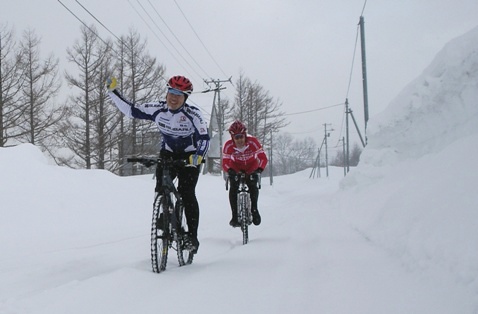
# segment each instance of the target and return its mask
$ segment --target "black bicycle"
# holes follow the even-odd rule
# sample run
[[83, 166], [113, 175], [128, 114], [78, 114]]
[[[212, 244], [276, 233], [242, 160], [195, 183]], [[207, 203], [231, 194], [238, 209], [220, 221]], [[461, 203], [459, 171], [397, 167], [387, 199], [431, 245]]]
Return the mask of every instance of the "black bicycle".
[[[243, 236], [243, 245], [247, 244], [249, 239], [248, 226], [252, 224], [251, 200], [250, 195], [249, 189], [246, 182], [246, 175], [243, 171], [233, 176], [228, 178], [226, 182], [226, 190], [228, 190], [228, 181], [232, 179], [239, 181], [237, 193], [237, 213], [238, 223], [241, 229]], [[257, 177], [257, 182], [259, 190], [260, 188], [260, 175], [258, 172]]]
[[166, 269], [169, 249], [176, 250], [179, 266], [192, 264], [194, 256], [192, 243], [188, 230], [182, 199], [174, 183], [170, 173], [172, 167], [182, 167], [186, 166], [186, 160], [177, 160], [162, 158], [158, 158], [127, 158], [128, 162], [139, 163], [148, 168], [152, 166], [162, 167], [162, 185], [159, 192], [155, 192], [153, 207], [151, 230], [151, 258], [152, 268], [154, 272], [159, 273]]

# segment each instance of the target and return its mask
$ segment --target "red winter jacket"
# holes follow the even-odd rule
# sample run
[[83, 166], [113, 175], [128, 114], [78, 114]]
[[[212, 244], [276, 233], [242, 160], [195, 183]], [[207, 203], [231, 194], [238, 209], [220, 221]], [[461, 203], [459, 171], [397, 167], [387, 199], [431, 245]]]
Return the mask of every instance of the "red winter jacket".
[[242, 149], [237, 148], [233, 140], [231, 138], [224, 144], [223, 151], [222, 167], [225, 173], [231, 168], [237, 172], [243, 171], [247, 174], [250, 174], [259, 168], [264, 169], [268, 163], [268, 159], [259, 141], [253, 136], [247, 134], [245, 145]]

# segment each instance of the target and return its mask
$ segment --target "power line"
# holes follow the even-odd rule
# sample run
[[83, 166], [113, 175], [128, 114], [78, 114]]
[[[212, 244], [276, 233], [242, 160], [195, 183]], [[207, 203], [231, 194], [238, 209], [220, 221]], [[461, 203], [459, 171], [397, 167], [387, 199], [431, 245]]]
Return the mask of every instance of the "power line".
[[362, 17], [367, 3], [367, 0], [365, 0], [364, 3], [363, 8], [361, 14]]
[[175, 3], [181, 13], [187, 22], [191, 29], [194, 33], [204, 48], [210, 57], [216, 65], [221, 71], [224, 76], [227, 77], [227, 76], [224, 71], [220, 66], [207, 48], [204, 43], [201, 39], [188, 19], [183, 11], [179, 5], [176, 0], [174, 0]]
[[68, 11], [81, 23], [94, 34], [104, 43], [107, 45], [109, 44], [99, 36], [99, 34], [92, 29], [84, 22], [75, 14], [64, 4], [59, 0], [57, 1]]
[[359, 31], [359, 25], [357, 25], [356, 39], [355, 42], [353, 53], [352, 62], [349, 76], [349, 80], [346, 94], [346, 98], [348, 98], [349, 93], [352, 79], [355, 58], [357, 45], [358, 41]]
[[[108, 44], [97, 32], [92, 29], [71, 10], [63, 3], [59, 0], [58, 1], [59, 3], [82, 24], [88, 29], [98, 38], [104, 43], [108, 46]], [[122, 39], [118, 37], [111, 31], [98, 19], [84, 6], [78, 1], [76, 0], [77, 3], [91, 16], [103, 27], [113, 36], [126, 46], [128, 46]], [[189, 99], [189, 102], [193, 103], [196, 107], [200, 108], [203, 112], [208, 112], [202, 108], [198, 105], [191, 99]], [[167, 79], [162, 76], [160, 76], [160, 78], [167, 82]], [[113, 52], [117, 53], [113, 47], [110, 48]], [[132, 8], [136, 10], [134, 7]]]
[[177, 37], [173, 31], [162, 17], [157, 10], [153, 5], [150, 0], [148, 0], [148, 2], [153, 9], [161, 20], [163, 22], [170, 32], [181, 46], [184, 50], [194, 62], [198, 67], [199, 69], [203, 71], [206, 76], [210, 76], [207, 73], [195, 59], [189, 52], [186, 48], [182, 43], [180, 39]]
[[102, 26], [113, 36], [118, 40], [121, 42], [123, 41], [119, 38], [111, 31], [100, 21], [88, 10], [77, 0], [75, 0], [80, 6]]
[[328, 109], [333, 107], [340, 106], [344, 105], [344, 103], [340, 103], [340, 104], [333, 105], [316, 109], [306, 111], [291, 113], [282, 114], [281, 116], [287, 116], [301, 114], [312, 112]]
[[[195, 74], [199, 77], [201, 77], [201, 75], [196, 71], [195, 70], [187, 60], [179, 51], [175, 46], [164, 33], [156, 23], [149, 13], [139, 1], [140, 0], [136, 0], [139, 5], [145, 13], [153, 23], [166, 40], [176, 52]], [[180, 65], [181, 65], [181, 61], [180, 63], [166, 46], [163, 41], [160, 40], [155, 31], [151, 28], [149, 24], [134, 7], [129, 0], [128, 1], [131, 6], [132, 6], [136, 13], [140, 16], [147, 26], [153, 33], [155, 36], [171, 54]]]

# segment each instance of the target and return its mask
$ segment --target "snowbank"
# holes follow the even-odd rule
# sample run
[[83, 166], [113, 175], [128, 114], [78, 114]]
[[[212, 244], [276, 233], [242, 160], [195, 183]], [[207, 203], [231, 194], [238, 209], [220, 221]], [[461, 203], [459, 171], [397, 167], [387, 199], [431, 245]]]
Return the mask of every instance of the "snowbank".
[[395, 98], [387, 109], [370, 122], [368, 145], [362, 155], [360, 163], [340, 185], [347, 194], [343, 205], [344, 213], [358, 231], [378, 245], [387, 249], [391, 254], [400, 258], [411, 270], [430, 271], [434, 269], [465, 285], [472, 285], [473, 290], [478, 291], [478, 227], [478, 198], [476, 187], [478, 171], [475, 165], [478, 156], [478, 27], [466, 34], [449, 42], [419, 77], [412, 82]]

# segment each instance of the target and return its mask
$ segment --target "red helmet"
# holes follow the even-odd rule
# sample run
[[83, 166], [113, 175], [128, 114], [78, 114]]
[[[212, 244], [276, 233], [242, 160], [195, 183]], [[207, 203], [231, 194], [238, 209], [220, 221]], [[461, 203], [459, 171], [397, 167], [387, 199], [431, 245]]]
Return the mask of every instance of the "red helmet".
[[246, 127], [241, 121], [237, 120], [234, 122], [233, 122], [229, 128], [229, 133], [233, 136], [237, 134], [242, 134], [246, 135], [247, 129]]
[[184, 94], [189, 95], [191, 94], [193, 90], [193, 86], [190, 80], [187, 78], [183, 76], [174, 76], [169, 79], [167, 86], [168, 88], [172, 88], [183, 92]]

